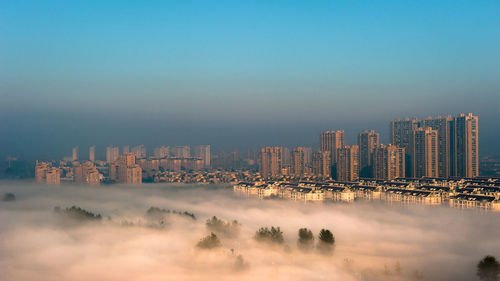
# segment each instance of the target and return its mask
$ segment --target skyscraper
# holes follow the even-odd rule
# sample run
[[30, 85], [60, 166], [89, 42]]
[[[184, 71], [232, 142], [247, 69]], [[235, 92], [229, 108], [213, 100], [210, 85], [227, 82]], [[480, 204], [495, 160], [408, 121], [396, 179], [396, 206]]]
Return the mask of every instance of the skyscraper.
[[119, 155], [119, 147], [110, 146], [106, 148], [106, 162], [111, 163], [115, 162], [118, 159]]
[[110, 165], [110, 179], [116, 181], [120, 183], [134, 184], [138, 183], [142, 183], [142, 170], [140, 166], [136, 163], [136, 159], [135, 154], [131, 153], [125, 153], [120, 155], [117, 161]]
[[405, 149], [405, 173], [407, 176], [411, 175], [411, 165], [409, 144], [410, 142], [410, 137], [413, 129], [420, 127], [420, 122], [415, 117], [410, 120], [409, 118], [400, 119], [396, 119], [390, 123], [390, 132], [391, 144]]
[[336, 172], [337, 176], [337, 180], [342, 181], [354, 181], [359, 179], [359, 146], [355, 145], [350, 146], [345, 146], [337, 150], [337, 168]]
[[306, 148], [304, 147], [296, 147], [291, 150], [290, 157], [290, 163], [291, 161], [290, 170], [290, 174], [294, 176], [299, 178], [304, 176], [305, 172], [305, 168], [306, 158], [305, 159], [306, 152]]
[[75, 146], [72, 150], [72, 161], [77, 161], [78, 159], [78, 146]]
[[35, 167], [35, 178], [37, 183], [50, 184], [60, 184], [60, 177], [61, 171], [59, 168], [53, 167], [51, 163], [43, 162], [38, 162], [37, 160]]
[[453, 119], [451, 123], [451, 135], [452, 137], [450, 153], [451, 157], [451, 175], [461, 177], [475, 177], [479, 176], [479, 157], [478, 134], [478, 117], [470, 114], [461, 114]]
[[154, 150], [154, 156], [155, 158], [160, 159], [164, 158], [169, 157], [170, 153], [170, 147], [168, 146], [159, 146], [161, 147], [156, 147]]
[[411, 164], [411, 177], [419, 178], [424, 177], [438, 177], [438, 131], [428, 127], [429, 128], [418, 128], [413, 130], [411, 135], [409, 144]]
[[191, 151], [190, 146], [186, 145], [182, 146], [176, 146], [171, 149], [171, 151], [173, 154], [173, 156], [181, 158], [187, 158], [191, 157]]
[[331, 170], [330, 166], [331, 162], [330, 157], [331, 154], [330, 151], [318, 151], [313, 153], [312, 158], [312, 167], [313, 173], [316, 177], [325, 178], [330, 178], [331, 174]]
[[90, 146], [89, 149], [89, 161], [91, 162], [95, 162], [95, 146]]
[[206, 168], [210, 168], [210, 160], [211, 156], [210, 145], [200, 145], [195, 147], [195, 157], [203, 160], [204, 166]]
[[276, 178], [281, 175], [281, 171], [283, 167], [283, 147], [266, 147], [261, 149], [259, 156], [259, 170], [263, 178]]
[[134, 146], [132, 149], [132, 153], [134, 154], [136, 158], [143, 159], [141, 158], [146, 158], [146, 149], [144, 145], [142, 144], [140, 145]]
[[360, 160], [359, 161], [360, 177], [367, 177], [369, 178], [373, 176], [372, 159], [374, 149], [380, 144], [380, 134], [372, 130], [365, 130], [358, 135], [358, 140]]
[[438, 116], [434, 118], [428, 117], [421, 121], [423, 127], [429, 127], [437, 131], [438, 137], [438, 176], [446, 178], [450, 176], [450, 165], [451, 161], [450, 154], [451, 141], [450, 130], [450, 125], [452, 118], [451, 116], [447, 116], [443, 117], [442, 116]]
[[380, 145], [374, 149], [373, 156], [373, 177], [377, 179], [388, 179], [388, 180], [396, 178], [405, 177], [405, 155], [404, 148], [400, 148], [394, 145]]
[[74, 163], [73, 170], [74, 180], [76, 183], [80, 183], [92, 185], [99, 185], [100, 183], [101, 175], [98, 171], [96, 167], [93, 163], [89, 161], [82, 164], [78, 163]]
[[344, 131], [342, 130], [338, 130], [334, 131], [326, 131], [320, 134], [320, 150], [323, 151], [330, 151], [331, 155], [330, 154], [331, 163], [332, 165], [336, 163], [337, 159], [337, 151], [338, 149], [343, 147], [344, 145]]

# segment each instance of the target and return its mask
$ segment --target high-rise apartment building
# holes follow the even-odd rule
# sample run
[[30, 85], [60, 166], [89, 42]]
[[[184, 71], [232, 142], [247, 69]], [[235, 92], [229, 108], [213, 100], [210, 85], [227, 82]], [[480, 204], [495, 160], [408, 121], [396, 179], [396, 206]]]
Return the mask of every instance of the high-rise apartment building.
[[426, 128], [418, 128], [413, 130], [411, 135], [409, 144], [411, 164], [411, 177], [419, 178], [424, 177], [438, 177], [438, 131], [428, 127]]
[[170, 156], [170, 147], [168, 146], [159, 146], [161, 147], [156, 147], [154, 150], [154, 158], [159, 159], [161, 159], [166, 158]]
[[74, 181], [77, 183], [93, 185], [99, 185], [101, 180], [102, 175], [99, 172], [96, 167], [93, 163], [89, 161], [82, 164], [75, 162], [73, 166], [73, 171]]
[[451, 175], [461, 177], [475, 177], [479, 176], [479, 157], [478, 134], [478, 116], [475, 116], [470, 113], [466, 115], [461, 114], [452, 120], [450, 129], [452, 138], [450, 151], [451, 159], [450, 164]]
[[174, 157], [184, 158], [188, 158], [191, 157], [191, 151], [190, 146], [186, 145], [182, 146], [176, 146], [171, 149], [171, 151]]
[[145, 146], [141, 144], [142, 145], [138, 145], [134, 147], [133, 147], [131, 152], [135, 155], [135, 157], [139, 159], [146, 158], [146, 150]]
[[404, 148], [401, 148], [394, 145], [380, 145], [374, 149], [373, 154], [372, 162], [373, 170], [373, 177], [377, 179], [386, 179], [390, 180], [396, 178], [400, 178], [405, 177], [405, 155]]
[[210, 145], [199, 145], [195, 147], [195, 157], [203, 160], [203, 166], [208, 169], [209, 167], [210, 169], [211, 152]]
[[119, 154], [119, 147], [110, 146], [106, 148], [106, 162], [108, 163], [112, 163], [118, 160]]
[[330, 158], [331, 154], [330, 151], [317, 151], [312, 154], [312, 169], [314, 176], [322, 178], [330, 178], [331, 176], [331, 162]]
[[428, 117], [421, 121], [421, 127], [429, 127], [437, 131], [438, 137], [438, 172], [437, 176], [446, 178], [450, 176], [450, 152], [451, 142], [450, 129], [450, 125], [452, 118], [451, 116], [439, 116], [432, 118], [433, 117]]
[[95, 162], [95, 146], [90, 146], [89, 149], [89, 161], [94, 162]]
[[121, 183], [133, 184], [142, 183], [142, 170], [140, 166], [136, 163], [136, 159], [135, 154], [131, 153], [125, 153], [120, 155], [117, 161], [110, 165], [110, 170], [109, 174], [111, 179]]
[[372, 130], [365, 130], [358, 135], [359, 154], [360, 159], [359, 161], [360, 177], [365, 177], [370, 178], [373, 176], [372, 171], [373, 171], [372, 162], [373, 152], [376, 147], [380, 145], [380, 134]]
[[305, 159], [306, 152], [306, 148], [304, 147], [296, 147], [291, 150], [290, 155], [290, 175], [291, 175], [298, 178], [303, 177], [306, 171], [306, 157]]
[[58, 168], [52, 166], [51, 163], [43, 162], [38, 162], [37, 160], [35, 167], [35, 178], [37, 183], [50, 184], [60, 184], [60, 178], [61, 170]]
[[337, 168], [336, 170], [337, 180], [342, 181], [354, 181], [359, 179], [359, 146], [355, 145], [345, 146], [337, 150]]
[[344, 145], [344, 131], [342, 130], [338, 130], [334, 131], [326, 131], [320, 134], [320, 150], [323, 151], [330, 151], [331, 155], [330, 154], [331, 163], [332, 165], [336, 163], [337, 159], [337, 153], [338, 149], [343, 147]]
[[407, 118], [402, 119], [396, 119], [390, 123], [390, 134], [391, 144], [405, 149], [405, 173], [408, 177], [411, 173], [411, 168], [410, 151], [409, 146], [411, 134], [413, 130], [420, 127], [420, 123], [416, 117], [411, 119]]
[[443, 177], [457, 176], [458, 177], [475, 177], [479, 175], [478, 131], [478, 117], [471, 114], [461, 114], [455, 117], [447, 116], [428, 117], [423, 120], [418, 120], [414, 117], [411, 121], [407, 118], [403, 120], [395, 119], [391, 124], [391, 142], [395, 145], [406, 149], [406, 176], [415, 176], [414, 167], [426, 165], [420, 162], [423, 158], [419, 160], [411, 159], [411, 155], [412, 149], [409, 145], [412, 131], [418, 128], [431, 128], [437, 132], [437, 173], [426, 173], [430, 176]]
[[259, 156], [259, 170], [263, 178], [276, 178], [281, 175], [281, 171], [283, 167], [283, 147], [266, 147], [261, 149]]
[[76, 147], [73, 147], [72, 152], [72, 161], [77, 161], [78, 159], [78, 146], [74, 146]]
[[122, 149], [122, 153], [129, 153], [130, 151], [130, 146], [128, 145], [124, 145]]

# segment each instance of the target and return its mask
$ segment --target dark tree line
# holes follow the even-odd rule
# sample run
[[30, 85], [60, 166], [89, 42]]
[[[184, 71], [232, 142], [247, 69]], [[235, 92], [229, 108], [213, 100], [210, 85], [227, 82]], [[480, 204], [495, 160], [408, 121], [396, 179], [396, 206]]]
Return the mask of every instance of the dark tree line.
[[73, 207], [63, 209], [58, 206], [57, 206], [53, 209], [56, 213], [65, 215], [70, 218], [81, 221], [100, 221], [102, 218], [101, 214], [95, 214], [82, 208], [75, 206], [71, 206]]

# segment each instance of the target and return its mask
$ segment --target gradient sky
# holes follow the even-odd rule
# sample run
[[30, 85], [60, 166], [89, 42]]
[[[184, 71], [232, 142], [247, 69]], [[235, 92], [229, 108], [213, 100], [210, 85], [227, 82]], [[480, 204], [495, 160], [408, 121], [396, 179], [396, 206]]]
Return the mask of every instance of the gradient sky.
[[69, 155], [72, 146], [98, 144], [98, 151], [111, 144], [192, 144], [209, 143], [215, 147], [228, 148], [267, 145], [317, 145], [319, 132], [328, 129], [345, 129], [348, 143], [354, 143], [356, 134], [363, 129], [375, 129], [381, 132], [383, 141], [388, 142], [390, 120], [398, 117], [454, 114], [470, 111], [480, 116], [480, 154], [500, 154], [500, 149], [496, 143], [500, 135], [500, 1], [142, 1], [41, 1], [3, 0], [0, 5], [0, 156], [14, 155], [43, 157]]

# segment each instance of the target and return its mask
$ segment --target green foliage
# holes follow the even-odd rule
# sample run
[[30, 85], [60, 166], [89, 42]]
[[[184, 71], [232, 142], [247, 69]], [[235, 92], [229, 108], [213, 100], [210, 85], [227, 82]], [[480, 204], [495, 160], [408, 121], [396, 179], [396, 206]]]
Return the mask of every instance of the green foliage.
[[335, 239], [331, 231], [327, 229], [321, 229], [320, 233], [319, 234], [319, 240], [324, 243], [332, 245], [335, 243]]
[[298, 232], [298, 239], [297, 243], [298, 247], [302, 250], [307, 251], [312, 249], [314, 245], [314, 237], [312, 231], [306, 228], [300, 228]]
[[333, 251], [335, 240], [335, 239], [331, 231], [327, 229], [321, 229], [320, 233], [319, 234], [319, 242], [317, 246], [318, 249], [321, 253], [326, 254], [331, 254]]
[[197, 247], [203, 249], [211, 249], [216, 248], [221, 246], [221, 243], [219, 239], [216, 235], [216, 234], [212, 232], [211, 234], [203, 238], [198, 242]]
[[500, 265], [496, 258], [492, 256], [486, 256], [478, 263], [477, 268], [477, 274], [480, 279], [484, 281], [496, 281], [500, 280]]
[[284, 243], [283, 233], [280, 229], [280, 227], [276, 227], [272, 226], [270, 230], [268, 227], [261, 227], [256, 233], [254, 238], [258, 241], [261, 242], [266, 242], [280, 244]]
[[154, 221], [164, 221], [168, 215], [173, 214], [188, 217], [194, 220], [196, 220], [196, 216], [192, 213], [185, 211], [184, 212], [175, 210], [171, 211], [167, 209], [163, 209], [156, 207], [151, 207], [147, 210], [145, 215], [147, 219]]
[[16, 199], [15, 194], [11, 193], [5, 193], [3, 197], [3, 201], [7, 202], [11, 202], [16, 201]]
[[59, 214], [65, 215], [66, 217], [80, 221], [100, 221], [103, 217], [99, 214], [95, 214], [79, 207], [73, 206], [69, 208], [62, 209], [58, 206], [54, 208], [54, 211]]
[[219, 234], [226, 237], [236, 237], [239, 233], [241, 226], [235, 219], [231, 222], [226, 221], [219, 219], [215, 216], [214, 215], [211, 219], [207, 219], [206, 223], [206, 227], [211, 231]]

